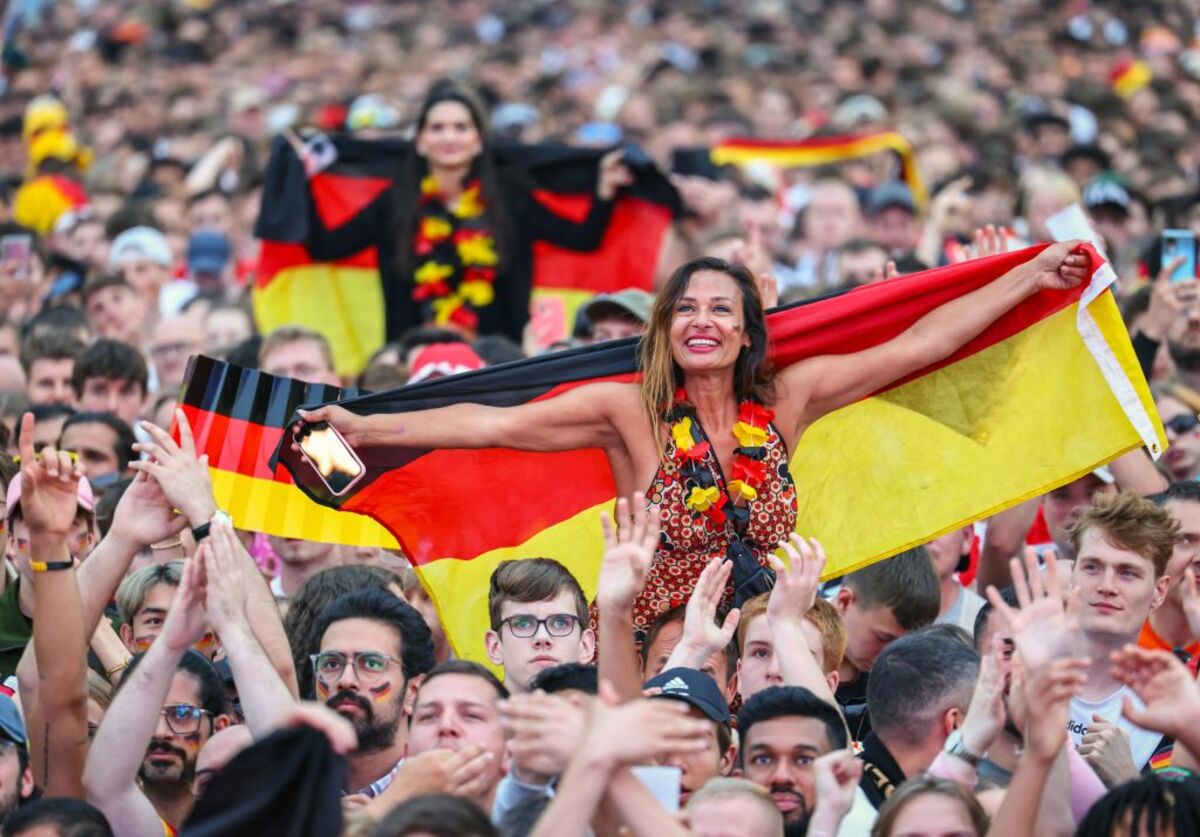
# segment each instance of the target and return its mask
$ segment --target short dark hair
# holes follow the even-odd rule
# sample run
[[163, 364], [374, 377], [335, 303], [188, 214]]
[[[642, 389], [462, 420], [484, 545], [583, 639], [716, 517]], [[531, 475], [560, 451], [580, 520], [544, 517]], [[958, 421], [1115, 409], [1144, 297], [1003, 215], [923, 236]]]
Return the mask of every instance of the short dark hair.
[[466, 339], [459, 333], [448, 329], [426, 326], [420, 326], [408, 330], [401, 335], [398, 342], [402, 360], [415, 348], [444, 343], [467, 343]]
[[[976, 650], [981, 656], [989, 651], [981, 646], [982, 640], [992, 614], [996, 610], [989, 598], [985, 598], [984, 602], [977, 614], [973, 626], [973, 642]], [[1015, 586], [1009, 585], [998, 591], [1003, 602], [1016, 610], [1019, 606]]]
[[136, 290], [121, 273], [103, 273], [89, 278], [82, 287], [81, 294], [82, 300], [85, 307], [92, 296], [103, 290], [114, 287], [122, 287], [136, 294]]
[[430, 629], [416, 610], [394, 594], [382, 589], [367, 589], [349, 593], [336, 599], [325, 608], [317, 623], [316, 636], [318, 644], [332, 623], [352, 619], [366, 619], [382, 623], [391, 627], [398, 632], [402, 671], [406, 682], [412, 678], [431, 671], [435, 664], [434, 646]]
[[412, 798], [394, 807], [369, 833], [371, 837], [407, 837], [412, 834], [429, 834], [435, 837], [499, 837], [499, 833], [486, 814], [473, 803], [461, 797], [447, 794], [430, 794]]
[[596, 666], [582, 663], [565, 663], [543, 669], [534, 676], [529, 687], [530, 691], [542, 690], [547, 693], [556, 693], [569, 690], [579, 691], [592, 695], [598, 694], [598, 671]]
[[90, 336], [92, 332], [92, 327], [85, 314], [73, 305], [59, 304], [44, 308], [25, 322], [22, 332], [30, 337], [40, 334], [54, 332], [73, 332], [80, 328]]
[[[227, 713], [229, 707], [223, 680], [213, 663], [207, 658], [193, 649], [187, 649], [181, 658], [176, 672], [183, 672], [191, 676], [198, 683], [200, 707], [208, 713], [211, 720], [215, 721], [216, 717]], [[132, 679], [132, 675], [145, 656], [145, 652], [138, 652], [131, 657], [125, 673], [117, 687], [117, 692]]]
[[824, 724], [828, 742], [833, 750], [845, 749], [848, 742], [848, 734], [842, 716], [835, 706], [819, 698], [807, 688], [796, 686], [773, 686], [756, 693], [744, 703], [737, 716], [738, 728], [744, 750], [749, 740], [749, 732], [755, 724], [783, 717], [798, 716], [817, 719]]
[[439, 676], [455, 674], [473, 676], [480, 678], [492, 686], [500, 699], [507, 699], [510, 695], [509, 691], [498, 677], [488, 668], [476, 662], [463, 659], [452, 659], [434, 666], [428, 673], [421, 684], [421, 690]]
[[148, 372], [145, 360], [137, 348], [124, 342], [108, 339], [99, 339], [86, 349], [76, 362], [72, 378], [72, 385], [78, 396], [82, 396], [86, 381], [94, 376], [116, 380], [130, 380], [140, 385], [142, 392], [146, 391]]
[[1114, 833], [1113, 824], [1124, 820], [1127, 816], [1130, 823], [1130, 833], [1142, 833], [1139, 824], [1150, 834], [1171, 833], [1179, 835], [1200, 834], [1200, 780], [1189, 778], [1177, 782], [1152, 773], [1113, 787], [1090, 807], [1079, 824], [1076, 833], [1080, 837], [1107, 837]]
[[[638, 651], [644, 670], [648, 662], [649, 650], [664, 628], [676, 622], [682, 623], [686, 616], [686, 604], [680, 604], [658, 615], [646, 630], [645, 637]], [[727, 669], [727, 678], [732, 678], [735, 672], [740, 653], [738, 636], [736, 632], [724, 649], [724, 653]], [[721, 615], [718, 614], [718, 623]]]
[[867, 685], [867, 707], [874, 731], [886, 742], [897, 741], [911, 746], [926, 740], [930, 723], [949, 706], [957, 706], [965, 712], [978, 676], [980, 657], [970, 646], [959, 639], [930, 628], [903, 636], [888, 644], [874, 664]]
[[927, 551], [922, 545], [877, 562], [846, 576], [843, 584], [854, 592], [862, 608], [885, 607], [891, 611], [899, 625], [906, 631], [912, 631], [933, 623], [940, 611], [940, 586]]
[[116, 434], [113, 447], [113, 452], [116, 456], [118, 463], [118, 471], [125, 471], [128, 467], [129, 463], [137, 457], [133, 447], [136, 441], [132, 428], [125, 422], [112, 413], [104, 411], [75, 412], [63, 425], [63, 433], [72, 426], [87, 424], [100, 424], [106, 426]]
[[589, 618], [587, 600], [578, 581], [565, 566], [551, 558], [525, 558], [500, 562], [491, 575], [488, 598], [490, 623], [492, 631], [499, 631], [503, 603], [510, 601], [525, 603], [540, 602], [557, 597], [564, 590], [573, 594], [576, 615], [583, 629], [588, 628]]
[[85, 350], [85, 344], [69, 331], [50, 330], [32, 334], [23, 342], [20, 353], [20, 361], [25, 373], [29, 375], [34, 362], [38, 360], [68, 360], [77, 361]]
[[503, 363], [523, 359], [525, 355], [520, 346], [507, 336], [498, 334], [478, 336], [471, 344], [472, 348], [488, 366], [494, 366]]
[[111, 527], [115, 513], [116, 508], [128, 487], [133, 481], [133, 477], [119, 479], [103, 489], [96, 501], [95, 510], [96, 522], [102, 537], [106, 536]]
[[398, 576], [381, 567], [354, 564], [326, 569], [310, 577], [290, 600], [288, 610], [283, 622], [292, 652], [301, 697], [307, 699], [315, 698], [313, 672], [309, 661], [311, 654], [318, 651], [322, 633], [317, 632], [318, 623], [326, 607], [340, 597], [352, 592], [368, 589], [385, 590], [391, 582], [399, 583]]
[[103, 813], [93, 805], [85, 801], [66, 797], [45, 797], [30, 802], [20, 807], [7, 818], [3, 825], [3, 834], [16, 837], [41, 826], [51, 826], [60, 837], [113, 837], [114, 833]]
[[1172, 482], [1165, 491], [1151, 495], [1146, 498], [1157, 505], [1162, 506], [1171, 501], [1200, 503], [1200, 482], [1193, 480]]

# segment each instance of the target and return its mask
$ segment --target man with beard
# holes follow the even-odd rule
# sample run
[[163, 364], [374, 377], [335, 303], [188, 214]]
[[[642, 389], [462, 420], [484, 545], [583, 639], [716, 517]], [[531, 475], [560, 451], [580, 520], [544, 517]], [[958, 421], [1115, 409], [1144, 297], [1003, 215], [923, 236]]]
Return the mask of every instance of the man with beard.
[[352, 592], [334, 600], [322, 613], [318, 622], [319, 650], [313, 657], [316, 696], [352, 723], [358, 736], [358, 747], [349, 757], [345, 792], [375, 798], [393, 782], [409, 744], [402, 720], [413, 702], [422, 677], [434, 667], [434, 651], [430, 631], [416, 609], [389, 592], [375, 589]]
[[101, 809], [117, 833], [147, 834], [174, 833], [186, 819], [193, 805], [192, 784], [198, 752], [214, 733], [228, 725], [226, 691], [213, 663], [191, 648], [208, 631], [209, 619], [204, 607], [207, 546], [189, 560], [161, 633], [146, 652], [134, 656], [90, 747], [83, 778], [88, 800]]
[[782, 814], [790, 833], [805, 833], [799, 823], [806, 823], [816, 803], [816, 792], [813, 764], [821, 755], [847, 747], [848, 737], [841, 715], [833, 705], [819, 699], [804, 687], [776, 686], [760, 691], [745, 703], [738, 715], [738, 728], [742, 740], [741, 775], [766, 789]]

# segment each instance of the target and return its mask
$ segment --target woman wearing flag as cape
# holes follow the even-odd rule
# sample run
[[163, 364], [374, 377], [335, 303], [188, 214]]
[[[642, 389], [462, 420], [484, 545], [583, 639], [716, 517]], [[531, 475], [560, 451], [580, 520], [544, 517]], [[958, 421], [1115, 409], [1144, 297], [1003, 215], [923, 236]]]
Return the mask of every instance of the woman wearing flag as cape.
[[1040, 291], [1074, 288], [1089, 275], [1090, 259], [1071, 242], [1052, 245], [984, 286], [935, 308], [897, 336], [859, 352], [818, 356], [793, 363], [775, 375], [768, 360], [768, 335], [760, 288], [747, 268], [709, 257], [682, 265], [659, 292], [640, 351], [638, 383], [600, 382], [586, 384], [549, 399], [506, 408], [467, 403], [400, 414], [357, 415], [334, 404], [300, 413], [304, 424], [327, 421], [353, 446], [471, 449], [505, 447], [531, 451], [559, 451], [600, 447], [606, 454], [619, 496], [635, 496], [658, 510], [662, 535], [644, 590], [634, 607], [635, 626], [644, 629], [661, 611], [686, 600], [700, 572], [713, 556], [730, 558], [738, 602], [770, 586], [766, 557], [796, 528], [796, 494], [787, 461], [805, 430], [822, 415], [872, 394], [929, 365], [945, 359], [1026, 298]]

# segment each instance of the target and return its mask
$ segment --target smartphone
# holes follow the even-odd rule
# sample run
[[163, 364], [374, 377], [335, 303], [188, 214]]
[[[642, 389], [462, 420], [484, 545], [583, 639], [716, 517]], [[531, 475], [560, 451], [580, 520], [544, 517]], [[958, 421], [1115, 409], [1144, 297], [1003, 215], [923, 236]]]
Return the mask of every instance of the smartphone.
[[366, 471], [361, 459], [335, 428], [324, 421], [305, 426], [297, 440], [299, 448], [330, 492], [335, 496], [343, 495], [362, 479]]
[[32, 246], [32, 236], [27, 234], [13, 234], [0, 237], [0, 262], [6, 269], [10, 269], [16, 277], [23, 279], [28, 278], [31, 274]]
[[1162, 234], [1162, 255], [1161, 262], [1164, 267], [1179, 257], [1183, 257], [1183, 261], [1172, 273], [1168, 280], [1172, 282], [1186, 281], [1196, 278], [1196, 248], [1195, 235], [1191, 230], [1173, 229], [1165, 229]]

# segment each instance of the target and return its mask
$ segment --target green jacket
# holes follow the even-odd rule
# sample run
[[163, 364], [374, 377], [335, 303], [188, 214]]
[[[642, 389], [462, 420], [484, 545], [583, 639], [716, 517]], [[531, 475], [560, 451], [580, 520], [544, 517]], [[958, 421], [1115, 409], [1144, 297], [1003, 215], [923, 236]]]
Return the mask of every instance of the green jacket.
[[22, 613], [19, 603], [19, 591], [20, 577], [10, 583], [0, 597], [0, 680], [15, 674], [18, 664], [26, 646], [32, 637], [33, 622]]

